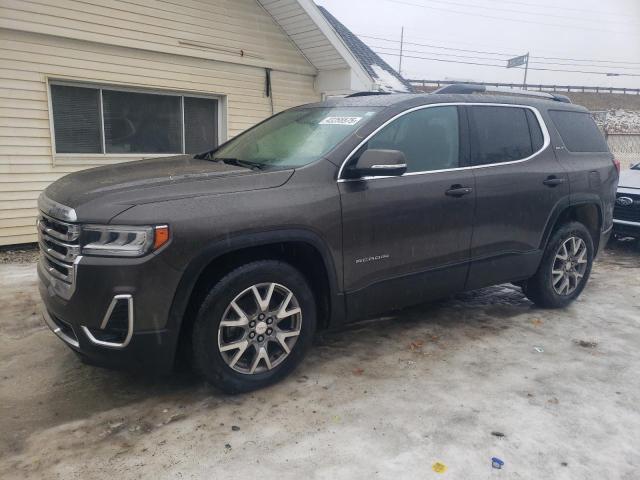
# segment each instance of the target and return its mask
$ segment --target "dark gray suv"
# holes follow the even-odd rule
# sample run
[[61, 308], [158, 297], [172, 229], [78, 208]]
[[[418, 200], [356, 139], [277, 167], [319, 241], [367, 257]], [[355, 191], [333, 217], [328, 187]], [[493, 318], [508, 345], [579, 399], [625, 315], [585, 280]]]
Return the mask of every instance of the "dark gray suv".
[[301, 361], [317, 329], [332, 327], [456, 292], [506, 282], [520, 284], [525, 294], [540, 307], [565, 307], [585, 288], [596, 253], [610, 234], [619, 171], [588, 110], [555, 98], [453, 94], [419, 95], [375, 95], [340, 98], [287, 110], [265, 121], [213, 151], [198, 155], [139, 161], [72, 173], [49, 186], [39, 199], [39, 230], [42, 253], [38, 268], [45, 320], [52, 330], [83, 359], [94, 364], [168, 370], [179, 352], [187, 352], [196, 368], [217, 387], [234, 392], [258, 388], [284, 377]]

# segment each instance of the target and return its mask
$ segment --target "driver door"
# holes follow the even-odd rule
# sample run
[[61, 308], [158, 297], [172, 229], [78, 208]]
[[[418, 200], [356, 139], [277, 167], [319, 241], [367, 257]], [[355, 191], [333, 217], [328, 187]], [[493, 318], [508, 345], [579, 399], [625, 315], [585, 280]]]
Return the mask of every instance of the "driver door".
[[417, 303], [463, 289], [468, 269], [473, 213], [475, 203], [474, 176], [471, 170], [460, 169], [468, 156], [466, 122], [460, 122], [461, 111], [455, 106], [426, 106], [400, 116], [374, 134], [347, 163], [346, 170], [353, 168], [359, 157], [366, 149], [387, 149], [403, 151], [407, 160], [407, 172], [403, 176], [340, 180], [339, 185], [342, 205], [344, 278], [349, 318], [353, 320]]

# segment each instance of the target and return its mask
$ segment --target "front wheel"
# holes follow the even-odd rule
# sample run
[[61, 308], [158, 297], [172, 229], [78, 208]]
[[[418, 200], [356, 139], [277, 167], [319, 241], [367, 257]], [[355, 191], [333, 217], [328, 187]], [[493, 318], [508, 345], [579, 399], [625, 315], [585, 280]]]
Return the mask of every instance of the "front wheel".
[[594, 250], [593, 241], [590, 233], [584, 225], [578, 222], [570, 222], [557, 228], [548, 243], [538, 270], [534, 276], [526, 282], [523, 289], [527, 297], [537, 305], [546, 308], [558, 308], [565, 307], [579, 296], [587, 283], [592, 267], [594, 256]]
[[193, 332], [193, 349], [195, 365], [210, 382], [222, 390], [231, 393], [250, 391], [274, 383], [289, 374], [300, 362], [310, 346], [316, 325], [316, 307], [313, 295], [306, 279], [301, 273], [290, 265], [279, 261], [266, 260], [249, 263], [234, 270], [221, 279], [206, 297], [198, 310]]

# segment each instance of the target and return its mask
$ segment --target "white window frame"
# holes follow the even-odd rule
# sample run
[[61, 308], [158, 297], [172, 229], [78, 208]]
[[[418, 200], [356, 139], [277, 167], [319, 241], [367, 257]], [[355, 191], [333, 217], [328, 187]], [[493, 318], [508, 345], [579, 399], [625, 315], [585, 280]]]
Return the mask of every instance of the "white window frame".
[[[218, 146], [227, 141], [226, 108], [227, 104], [225, 95], [175, 90], [166, 90], [134, 86], [118, 85], [71, 80], [48, 78], [47, 83], [48, 104], [52, 155], [54, 162], [56, 158], [90, 159], [95, 160], [112, 158], [117, 159], [154, 158], [170, 157], [184, 154], [185, 148], [184, 97], [209, 99], [217, 101], [216, 121], [217, 125], [216, 137]], [[102, 94], [103, 90], [150, 94], [181, 97], [180, 101], [182, 120], [182, 152], [170, 153], [112, 153], [106, 152]], [[101, 153], [71, 153], [57, 152], [55, 140], [55, 130], [51, 89], [52, 85], [94, 89], [99, 91], [99, 109], [101, 129]]]

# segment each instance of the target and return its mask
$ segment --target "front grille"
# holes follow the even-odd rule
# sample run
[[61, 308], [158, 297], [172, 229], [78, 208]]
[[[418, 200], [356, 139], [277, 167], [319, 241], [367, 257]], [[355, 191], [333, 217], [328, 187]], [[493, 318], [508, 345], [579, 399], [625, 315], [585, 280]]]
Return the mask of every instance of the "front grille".
[[634, 201], [631, 205], [627, 206], [623, 206], [616, 203], [614, 208], [613, 217], [616, 220], [622, 220], [627, 221], [640, 222], [640, 194], [617, 193], [617, 198], [626, 197], [630, 198]]
[[80, 247], [79, 243], [80, 229], [79, 225], [63, 222], [48, 216], [41, 213], [37, 221], [38, 231], [38, 242], [42, 254], [43, 265], [49, 274], [57, 279], [70, 285], [74, 285], [75, 281], [75, 274], [74, 263], [76, 259], [80, 254]]

